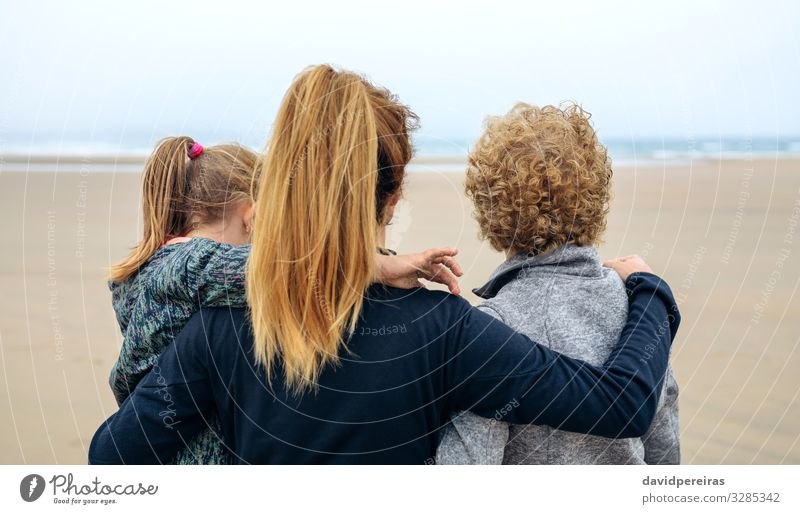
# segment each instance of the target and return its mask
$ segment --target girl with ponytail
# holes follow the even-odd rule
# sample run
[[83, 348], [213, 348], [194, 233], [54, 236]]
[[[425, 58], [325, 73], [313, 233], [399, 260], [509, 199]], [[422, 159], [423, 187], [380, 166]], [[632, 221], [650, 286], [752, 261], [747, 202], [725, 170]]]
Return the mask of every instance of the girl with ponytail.
[[[254, 198], [252, 189], [259, 158], [254, 152], [233, 143], [205, 148], [188, 136], [163, 139], [146, 162], [142, 180], [143, 238], [126, 258], [111, 268], [109, 278], [113, 306], [124, 338], [118, 359], [111, 372], [110, 385], [117, 401], [121, 405], [192, 315], [202, 306], [245, 306], [244, 269], [250, 249], [249, 242], [253, 218]], [[175, 462], [181, 464], [221, 464], [229, 462], [229, 454], [219, 434], [216, 418], [208, 419], [208, 427], [176, 456]], [[165, 409], [165, 423], [170, 424], [169, 409]]]
[[[411, 149], [409, 134], [416, 117], [387, 91], [376, 87], [358, 75], [323, 65], [307, 69], [293, 81], [280, 107], [260, 173], [251, 251], [246, 274], [247, 309], [202, 309], [158, 359], [156, 369], [148, 374], [118, 411], [99, 428], [89, 450], [90, 463], [158, 463], [186, 448], [186, 442], [207, 428], [208, 417], [220, 416], [221, 431], [239, 463], [431, 463], [441, 434], [453, 411], [468, 411], [518, 424], [541, 424], [606, 437], [641, 437], [654, 417], [672, 339], [681, 319], [669, 288], [638, 258], [615, 266], [627, 285], [630, 302], [628, 320], [617, 347], [603, 366], [594, 366], [559, 354], [519, 334], [458, 296], [417, 287], [399, 288], [375, 283], [375, 248], [383, 246], [384, 231], [399, 196]], [[170, 425], [162, 420], [165, 393], [172, 399]], [[444, 255], [430, 269], [452, 263]]]

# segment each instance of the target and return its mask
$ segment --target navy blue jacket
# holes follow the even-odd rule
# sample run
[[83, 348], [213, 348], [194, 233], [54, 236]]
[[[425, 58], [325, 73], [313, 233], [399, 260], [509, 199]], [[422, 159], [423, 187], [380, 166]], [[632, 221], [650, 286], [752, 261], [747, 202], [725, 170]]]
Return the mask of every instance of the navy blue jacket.
[[630, 313], [619, 344], [601, 368], [553, 352], [521, 335], [454, 295], [422, 289], [405, 290], [376, 285], [369, 288], [359, 321], [338, 366], [322, 370], [318, 391], [296, 396], [284, 389], [282, 371], [279, 365], [269, 386], [263, 368], [254, 364], [252, 332], [245, 309], [205, 309], [195, 315], [117, 412], [101, 425], [92, 441], [88, 457], [92, 464], [139, 464], [169, 462], [191, 437], [210, 426], [206, 421], [218, 413], [224, 438], [240, 463], [426, 463], [434, 457], [440, 431], [453, 411], [465, 410], [519, 424], [535, 423], [565, 430], [609, 437], [640, 437], [647, 431], [656, 410], [672, 341], [680, 320], [677, 307], [668, 286], [653, 274], [637, 273], [628, 278]]

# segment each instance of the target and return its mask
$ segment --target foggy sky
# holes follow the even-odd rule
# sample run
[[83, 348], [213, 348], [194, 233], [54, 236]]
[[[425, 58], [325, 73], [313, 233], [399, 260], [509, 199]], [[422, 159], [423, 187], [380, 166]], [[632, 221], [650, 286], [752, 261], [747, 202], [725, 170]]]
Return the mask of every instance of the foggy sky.
[[660, 6], [620, 3], [561, 2], [538, 6], [531, 2], [393, 2], [379, 8], [375, 2], [282, 2], [275, 6], [237, 2], [21, 2], [2, 0], [0, 11], [0, 142], [99, 141], [114, 145], [179, 133], [262, 145], [281, 98], [292, 77], [307, 65], [326, 62], [364, 73], [375, 82], [389, 88], [422, 117], [422, 135], [434, 138], [470, 138], [479, 133], [484, 115], [504, 112], [517, 101], [542, 104], [575, 99], [591, 112], [602, 137], [780, 137], [800, 135], [800, 46], [795, 28], [800, 25], [800, 2], [758, 2], [733, 7], [724, 2], [667, 2]]

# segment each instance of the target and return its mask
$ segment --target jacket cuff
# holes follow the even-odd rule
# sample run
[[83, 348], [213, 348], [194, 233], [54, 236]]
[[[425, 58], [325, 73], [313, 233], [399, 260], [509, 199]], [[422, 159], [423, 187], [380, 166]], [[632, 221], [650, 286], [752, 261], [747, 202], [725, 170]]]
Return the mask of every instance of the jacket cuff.
[[667, 320], [673, 341], [680, 324], [681, 316], [677, 303], [669, 286], [665, 281], [653, 273], [643, 272], [638, 272], [630, 274], [625, 283], [626, 292], [631, 303], [634, 299], [639, 298], [647, 304], [653, 300], [660, 301], [664, 304], [667, 314]]

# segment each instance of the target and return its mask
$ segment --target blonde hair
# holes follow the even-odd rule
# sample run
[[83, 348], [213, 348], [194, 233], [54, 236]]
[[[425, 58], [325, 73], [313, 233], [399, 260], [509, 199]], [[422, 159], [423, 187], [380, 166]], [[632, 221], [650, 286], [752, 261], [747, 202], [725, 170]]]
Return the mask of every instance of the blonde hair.
[[191, 160], [188, 155], [195, 142], [192, 138], [184, 136], [164, 138], [146, 162], [142, 179], [142, 204], [144, 227], [143, 238], [126, 258], [112, 267], [108, 279], [117, 283], [134, 275], [168, 239], [186, 234], [198, 225], [223, 219], [225, 210], [237, 202], [255, 197], [252, 191], [259, 155], [237, 144], [225, 144], [208, 147]]
[[507, 115], [487, 118], [485, 130], [469, 156], [465, 191], [474, 203], [474, 214], [480, 226], [480, 236], [498, 251], [513, 250], [518, 253], [545, 254], [565, 244], [584, 246], [596, 244], [605, 230], [611, 192], [612, 167], [606, 148], [600, 144], [590, 121], [591, 115], [577, 105], [567, 104], [561, 109], [554, 106], [538, 107], [519, 102]]
[[385, 90], [375, 87], [356, 74], [321, 65], [307, 69], [297, 77], [285, 95], [276, 120], [261, 174], [262, 181], [255, 214], [253, 244], [247, 272], [247, 296], [251, 311], [256, 363], [263, 366], [270, 381], [275, 363], [281, 357], [287, 389], [299, 392], [316, 386], [320, 371], [327, 365], [338, 365], [340, 349], [345, 348], [344, 338], [353, 332], [362, 306], [364, 292], [372, 280], [378, 224], [385, 222], [385, 206], [389, 196], [399, 191], [411, 150], [408, 133], [416, 117]]

